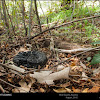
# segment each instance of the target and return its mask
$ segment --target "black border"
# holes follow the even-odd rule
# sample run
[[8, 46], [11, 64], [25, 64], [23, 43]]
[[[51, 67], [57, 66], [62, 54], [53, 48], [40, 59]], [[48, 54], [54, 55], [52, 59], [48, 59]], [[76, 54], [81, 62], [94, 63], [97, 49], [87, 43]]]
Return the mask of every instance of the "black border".
[[[9, 97], [7, 96], [12, 97], [14, 97], [16, 100], [17, 96], [19, 99], [20, 95], [22, 97], [32, 97], [37, 99], [41, 98], [39, 99], [59, 99], [64, 100], [62, 99], [69, 100], [83, 100], [81, 99], [87, 100], [85, 99], [91, 100], [89, 99], [96, 100], [100, 100], [100, 93], [10, 93], [12, 94], [8, 93], [10, 94], [0, 94], [0, 98], [2, 95], [4, 97], [5, 96]], [[31, 98], [26, 98], [29, 99], [33, 99]]]

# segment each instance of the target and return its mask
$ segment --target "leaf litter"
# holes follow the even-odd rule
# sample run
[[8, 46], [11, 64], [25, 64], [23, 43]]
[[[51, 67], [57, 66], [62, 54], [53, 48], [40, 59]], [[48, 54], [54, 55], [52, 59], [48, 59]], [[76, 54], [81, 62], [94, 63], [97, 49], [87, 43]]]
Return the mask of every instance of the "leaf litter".
[[[34, 93], [38, 92], [45, 93], [51, 92], [62, 93], [89, 93], [100, 92], [100, 67], [99, 69], [100, 64], [90, 66], [90, 62], [87, 60], [85, 60], [89, 57], [94, 57], [91, 55], [95, 54], [94, 51], [87, 52], [79, 56], [73, 58], [73, 54], [58, 52], [54, 51], [53, 53], [53, 55], [51, 51], [53, 50], [54, 50], [54, 44], [52, 41], [52, 46], [50, 51], [49, 45], [48, 47], [45, 47], [43, 43], [41, 42], [44, 38], [44, 36], [40, 36], [42, 37], [37, 37], [37, 39], [28, 43], [27, 45], [25, 42], [26, 38], [19, 37], [15, 37], [15, 42], [14, 39], [11, 45], [11, 43], [5, 43], [5, 42], [0, 45], [0, 70], [0, 86], [1, 86], [0, 90], [1, 94], [2, 92], [9, 93], [23, 93], [21, 92], [28, 93]], [[18, 67], [11, 63], [13, 59], [14, 56], [20, 52], [24, 51], [25, 52], [32, 50], [37, 50], [37, 46], [39, 50], [44, 52], [47, 53], [45, 54], [50, 56], [51, 53], [52, 55], [53, 56], [48, 58], [48, 61], [45, 66], [41, 69], [41, 65], [38, 69], [32, 68], [28, 68], [24, 66], [22, 66]], [[69, 58], [71, 57], [72, 57], [72, 58], [63, 63], [59, 64], [58, 66], [54, 67], [53, 66], [58, 64], [60, 62]], [[19, 45], [23, 42], [25, 43], [23, 45]], [[34, 47], [34, 44], [38, 45]], [[14, 46], [14, 48], [12, 48], [12, 44]], [[55, 42], [55, 38], [53, 36], [54, 40]], [[5, 54], [5, 59], [4, 57]], [[20, 70], [18, 69], [21, 68]], [[20, 71], [22, 70], [23, 72]]]

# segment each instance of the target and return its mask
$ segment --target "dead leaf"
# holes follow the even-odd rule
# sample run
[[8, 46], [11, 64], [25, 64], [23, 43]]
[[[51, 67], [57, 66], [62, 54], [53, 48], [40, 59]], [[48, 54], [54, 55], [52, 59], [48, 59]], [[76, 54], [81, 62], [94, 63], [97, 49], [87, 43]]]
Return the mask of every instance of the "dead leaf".
[[39, 83], [45, 83], [50, 84], [54, 84], [53, 80], [54, 81], [55, 80], [62, 79], [66, 78], [64, 79], [69, 78], [70, 67], [68, 67], [60, 71], [53, 73], [51, 72], [53, 71], [46, 71], [34, 72], [34, 74], [30, 74], [30, 77], [35, 78], [36, 78]]
[[76, 65], [76, 63], [75, 62], [71, 62], [71, 65], [70, 66], [72, 67]]
[[46, 70], [49, 68], [49, 65], [45, 65], [47, 66], [43, 69]]
[[12, 93], [19, 93], [20, 92], [19, 89], [15, 88], [13, 90], [12, 88]]
[[28, 50], [24, 47], [20, 47], [19, 52], [25, 52], [30, 51]]
[[71, 89], [67, 88], [65, 88], [67, 92], [68, 93], [72, 93]]
[[66, 82], [68, 83], [62, 84], [61, 83], [60, 87], [64, 87], [64, 88], [70, 85], [70, 82]]
[[86, 88], [81, 92], [83, 93], [87, 93], [89, 89], [90, 88]]
[[23, 80], [20, 81], [19, 84], [21, 87], [16, 88], [12, 89], [12, 92], [15, 93], [28, 93], [29, 92], [32, 85], [35, 81], [34, 79], [30, 78], [30, 82], [29, 80], [28, 84]]
[[8, 78], [8, 81], [12, 83], [13, 83], [13, 79], [12, 78]]
[[98, 86], [93, 86], [92, 89], [88, 90], [89, 93], [93, 93], [100, 92], [100, 87]]
[[80, 93], [82, 91], [79, 89], [75, 89], [72, 85], [72, 89], [74, 93]]
[[71, 66], [74, 66], [78, 64], [79, 59], [77, 58], [73, 58], [69, 60], [73, 61], [71, 62]]
[[30, 79], [31, 80], [27, 83], [29, 83], [28, 85], [31, 89], [32, 84], [36, 82], [37, 81], [33, 78], [29, 77]]
[[20, 52], [26, 52], [30, 50], [25, 49], [27, 48], [21, 47], [20, 48], [17, 52], [16, 50], [16, 54], [14, 55], [16, 55]]
[[57, 67], [57, 71], [63, 70], [65, 67], [62, 65], [58, 65]]
[[40, 92], [44, 93], [46, 91], [42, 88], [40, 88]]
[[30, 85], [29, 87], [25, 81], [21, 81], [20, 80], [19, 85], [21, 85], [21, 87], [19, 87], [21, 93], [22, 92], [29, 92], [30, 88]]
[[80, 66], [71, 66], [71, 70], [73, 70], [75, 72], [81, 71], [82, 73], [82, 67]]
[[85, 69], [86, 69], [86, 65], [84, 64], [80, 61], [80, 65]]
[[100, 67], [94, 70], [93, 69], [93, 74], [95, 77], [95, 75], [100, 73]]
[[60, 93], [71, 93], [71, 90], [68, 88], [61, 88], [57, 89], [52, 89], [55, 91], [53, 92]]
[[82, 77], [84, 77], [80, 80], [86, 80], [84, 81], [88, 80], [88, 76], [84, 73], [86, 72], [82, 72]]
[[34, 74], [30, 74], [30, 77], [35, 78], [37, 79], [39, 83], [45, 83], [45, 80], [47, 76], [49, 76], [50, 73], [52, 73], [52, 71], [41, 71], [39, 72], [34, 72]]
[[66, 58], [67, 59], [65, 54], [63, 53], [59, 53], [59, 57], [64, 58]]
[[67, 56], [68, 58], [71, 57], [71, 54], [68, 54]]

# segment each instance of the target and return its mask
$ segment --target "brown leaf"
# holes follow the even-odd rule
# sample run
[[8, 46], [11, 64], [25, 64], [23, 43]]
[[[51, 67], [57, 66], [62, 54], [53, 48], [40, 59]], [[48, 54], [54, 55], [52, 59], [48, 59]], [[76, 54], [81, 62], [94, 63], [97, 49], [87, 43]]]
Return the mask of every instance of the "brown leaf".
[[25, 51], [23, 52], [27, 51], [29, 51], [25, 48], [21, 47], [19, 50], [19, 52]]
[[43, 69], [46, 70], [49, 68], [49, 65], [45, 65], [47, 66]]
[[16, 56], [19, 52], [25, 52], [30, 51], [23, 47], [20, 47], [19, 51], [16, 51], [16, 55], [15, 53]]
[[13, 83], [13, 82], [12, 78], [8, 78], [8, 80], [9, 82]]
[[57, 71], [63, 70], [65, 67], [62, 65], [58, 65], [57, 67]]
[[30, 88], [30, 86], [28, 86], [26, 82], [22, 81], [21, 81], [18, 83], [22, 86], [18, 88], [20, 89], [20, 92], [29, 92]]
[[81, 66], [71, 66], [71, 70], [72, 70], [77, 73], [78, 71], [82, 71], [82, 70]]
[[19, 93], [20, 92], [19, 89], [15, 88], [13, 90], [12, 88], [12, 93]]
[[55, 91], [53, 92], [60, 93], [71, 93], [71, 90], [68, 88], [61, 88], [57, 89], [52, 89]]
[[7, 77], [10, 78], [11, 78], [11, 74], [8, 74]]
[[67, 56], [68, 58], [71, 57], [71, 54], [68, 54]]
[[89, 89], [90, 88], [86, 88], [81, 92], [83, 93], [87, 93]]
[[37, 79], [38, 82], [41, 83], [46, 83], [50, 85], [50, 84], [54, 84], [53, 80], [54, 82], [54, 80], [65, 79], [69, 78], [70, 67], [66, 67], [68, 68], [64, 68], [63, 70], [56, 72], [52, 73], [52, 71], [46, 71], [34, 72], [34, 74], [30, 74], [30, 77]]
[[67, 88], [65, 88], [67, 92], [68, 93], [72, 93], [71, 89]]
[[78, 63], [79, 59], [77, 58], [73, 58], [71, 59], [72, 63], [71, 61], [71, 66], [76, 66]]
[[86, 80], [84, 81], [88, 80], [88, 76], [84, 73], [86, 72], [82, 72], [82, 77], [84, 77], [80, 80]]
[[100, 92], [100, 87], [98, 86], [93, 86], [92, 89], [88, 90], [89, 93]]
[[28, 82], [30, 83], [28, 84], [23, 80], [20, 81], [19, 84], [21, 87], [15, 88], [11, 91], [14, 93], [24, 93], [25, 91], [25, 93], [29, 92], [32, 85], [35, 81], [34, 79], [30, 79], [32, 80]]
[[80, 65], [85, 69], [86, 69], [86, 65], [84, 64], [80, 61]]
[[93, 69], [93, 74], [95, 77], [95, 75], [100, 73], [100, 67], [94, 70]]
[[42, 88], [40, 88], [40, 92], [44, 93], [46, 91]]
[[71, 67], [76, 65], [76, 63], [75, 62], [71, 62]]
[[70, 85], [70, 82], [66, 82], [68, 83], [62, 84], [61, 83], [60, 87], [64, 87], [64, 88]]
[[72, 85], [72, 89], [74, 93], [80, 93], [82, 91], [79, 89], [75, 89]]

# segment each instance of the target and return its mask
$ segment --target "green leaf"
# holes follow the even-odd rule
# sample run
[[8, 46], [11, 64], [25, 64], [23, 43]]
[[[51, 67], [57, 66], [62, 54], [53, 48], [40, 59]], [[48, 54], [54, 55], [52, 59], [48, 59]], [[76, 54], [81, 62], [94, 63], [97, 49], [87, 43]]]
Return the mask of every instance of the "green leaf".
[[97, 41], [95, 42], [90, 43], [93, 45], [100, 44], [100, 41]]
[[89, 57], [88, 56], [87, 61], [90, 61], [91, 59], [91, 57]]
[[100, 54], [95, 54], [90, 64], [90, 65], [95, 64], [96, 64], [100, 63]]
[[100, 54], [100, 51], [97, 52]]

